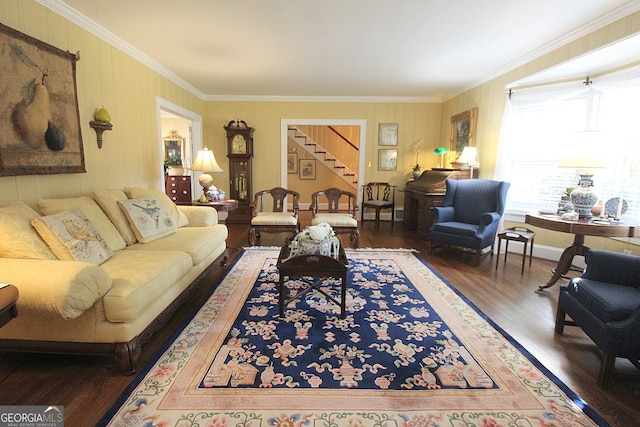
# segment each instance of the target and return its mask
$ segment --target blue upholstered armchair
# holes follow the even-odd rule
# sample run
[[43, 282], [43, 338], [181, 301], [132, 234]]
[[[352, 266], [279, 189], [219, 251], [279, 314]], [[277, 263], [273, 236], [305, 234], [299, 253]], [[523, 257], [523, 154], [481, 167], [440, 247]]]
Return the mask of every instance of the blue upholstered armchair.
[[[556, 334], [562, 334], [565, 325], [578, 326], [590, 337], [602, 353], [598, 384], [603, 389], [608, 388], [613, 373], [616, 357], [628, 358], [636, 367], [640, 368], [640, 257], [607, 251], [591, 249], [585, 254], [586, 269], [580, 278], [572, 279], [570, 283], [561, 286], [558, 303], [555, 328]], [[572, 321], [565, 320], [568, 315]]]
[[475, 179], [461, 180], [448, 180], [446, 182], [446, 194], [442, 207], [436, 207], [432, 209], [433, 224], [428, 234], [428, 244], [430, 254], [437, 244], [453, 245], [471, 249], [475, 251], [475, 265], [479, 265], [485, 248], [490, 246], [492, 252], [500, 220], [504, 212], [506, 198], [510, 183], [499, 181]]

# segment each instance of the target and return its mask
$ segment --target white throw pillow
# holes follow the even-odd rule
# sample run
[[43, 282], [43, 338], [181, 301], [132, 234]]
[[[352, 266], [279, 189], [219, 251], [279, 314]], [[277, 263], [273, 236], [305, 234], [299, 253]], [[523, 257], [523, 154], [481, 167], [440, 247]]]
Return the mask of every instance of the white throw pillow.
[[33, 226], [59, 260], [72, 260], [88, 262], [99, 265], [105, 261], [113, 255], [113, 251], [94, 226], [79, 208], [75, 208], [57, 214], [35, 218], [32, 222]]
[[155, 195], [151, 195], [132, 199], [118, 201], [126, 216], [139, 242], [143, 243], [147, 243], [173, 233], [177, 230], [177, 225], [161, 203]]

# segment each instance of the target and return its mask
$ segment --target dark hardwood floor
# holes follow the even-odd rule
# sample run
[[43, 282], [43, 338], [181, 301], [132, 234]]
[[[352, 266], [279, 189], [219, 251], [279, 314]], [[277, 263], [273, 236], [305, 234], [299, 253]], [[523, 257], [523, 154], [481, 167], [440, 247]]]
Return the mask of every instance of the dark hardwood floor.
[[[618, 359], [616, 366], [617, 374], [609, 391], [601, 391], [596, 384], [599, 365], [599, 351], [578, 328], [568, 327], [562, 337], [555, 336], [553, 329], [558, 287], [552, 287], [549, 297], [534, 293], [538, 286], [548, 280], [554, 263], [534, 258], [532, 268], [526, 267], [524, 275], [520, 274], [521, 261], [520, 254], [509, 254], [506, 266], [501, 257], [499, 267], [495, 269], [495, 257], [487, 257], [478, 268], [470, 264], [471, 256], [457, 251], [443, 249], [431, 256], [427, 255], [427, 244], [397, 222], [392, 229], [389, 223], [381, 223], [379, 231], [375, 231], [373, 221], [361, 224], [360, 247], [413, 248], [443, 276], [561, 380], [578, 394], [613, 426], [636, 426], [640, 417], [640, 373], [627, 361]], [[0, 353], [0, 405], [64, 405], [66, 426], [93, 426], [110, 407], [134, 377], [121, 375], [110, 358], [57, 355]], [[217, 269], [205, 279], [196, 293], [183, 305], [166, 326], [143, 347], [142, 364], [150, 360], [156, 351], [188, 317], [223, 272]], [[248, 226], [230, 223], [228, 245], [235, 247], [247, 246]], [[279, 246], [284, 242], [285, 235], [263, 235], [261, 244]], [[239, 255], [238, 251], [230, 250], [231, 261]], [[302, 222], [303, 226], [309, 223], [303, 215]]]

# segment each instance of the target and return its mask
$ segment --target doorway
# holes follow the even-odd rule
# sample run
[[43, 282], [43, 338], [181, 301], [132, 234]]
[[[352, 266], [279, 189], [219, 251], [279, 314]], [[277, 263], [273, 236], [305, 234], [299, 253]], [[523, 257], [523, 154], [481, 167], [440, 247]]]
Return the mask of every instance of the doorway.
[[[354, 126], [359, 128], [359, 149], [357, 170], [353, 171], [358, 175], [357, 186], [355, 191], [359, 204], [361, 195], [359, 190], [363, 184], [363, 179], [366, 149], [366, 120], [334, 119], [282, 119], [281, 122], [281, 186], [287, 188], [288, 182], [288, 128], [291, 126]], [[300, 196], [304, 200], [310, 199], [310, 194], [305, 197]], [[321, 184], [318, 189], [324, 188]]]
[[[203, 147], [202, 130], [202, 117], [199, 115], [161, 98], [157, 97], [157, 104], [158, 142], [159, 158], [164, 161], [166, 150], [164, 138], [176, 130], [184, 140], [184, 146], [182, 149], [183, 164], [186, 169], [192, 164], [196, 154]], [[191, 189], [191, 195], [197, 194], [200, 189], [197, 185], [198, 180], [195, 172], [192, 172]], [[162, 162], [159, 167], [160, 181], [163, 184], [161, 190], [164, 191], [165, 180], [164, 165]]]

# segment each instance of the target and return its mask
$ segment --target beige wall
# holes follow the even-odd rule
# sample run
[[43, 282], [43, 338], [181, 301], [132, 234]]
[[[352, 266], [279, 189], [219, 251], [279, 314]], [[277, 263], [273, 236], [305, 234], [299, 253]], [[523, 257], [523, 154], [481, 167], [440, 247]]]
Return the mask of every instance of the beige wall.
[[[640, 11], [441, 104], [417, 103], [352, 103], [203, 101], [125, 54], [32, 0], [3, 0], [0, 4], [0, 22], [63, 50], [80, 53], [81, 59], [77, 65], [77, 84], [87, 173], [32, 176], [0, 177], [0, 206], [20, 198], [33, 206], [38, 198], [73, 196], [90, 193], [94, 188], [115, 188], [127, 185], [163, 188], [159, 173], [162, 164], [156, 96], [202, 116], [204, 144], [214, 151], [217, 161], [228, 171], [224, 126], [231, 120], [240, 118], [255, 128], [254, 188], [280, 186], [281, 161], [280, 148], [280, 125], [282, 119], [343, 119], [366, 120], [366, 164], [363, 181], [388, 181], [403, 188], [416, 160], [410, 145], [420, 137], [426, 141], [418, 162], [428, 168], [436, 166], [438, 158], [431, 153], [437, 146], [448, 146], [450, 116], [476, 106], [478, 110], [477, 144], [480, 154], [481, 178], [493, 178], [498, 139], [507, 83], [640, 31]], [[379, 123], [399, 123], [398, 171], [377, 171], [377, 139]], [[105, 132], [103, 149], [97, 149], [95, 133], [89, 126], [94, 110], [103, 105], [112, 113], [113, 130]], [[563, 236], [558, 233], [542, 233], [535, 242], [563, 247], [571, 236]], [[593, 247], [603, 246], [599, 241]]]
[[[0, 177], [0, 205], [5, 205], [13, 200], [20, 199], [33, 206], [38, 198], [74, 196], [89, 193], [96, 188], [119, 188], [128, 185], [162, 188], [160, 177], [162, 164], [156, 107], [156, 96], [160, 97], [201, 115], [204, 102], [125, 54], [32, 0], [3, 0], [0, 4], [0, 21], [6, 25], [65, 51], [80, 52], [80, 60], [77, 64], [77, 83], [80, 119], [87, 173], [31, 176]], [[101, 106], [107, 108], [112, 116], [113, 130], [104, 132], [104, 145], [98, 150], [95, 131], [88, 126], [95, 109]]]
[[[478, 107], [478, 119], [476, 143], [480, 157], [480, 177], [491, 179], [494, 175], [501, 121], [506, 99], [506, 85], [519, 79], [581, 55], [585, 53], [640, 32], [640, 12], [636, 12], [616, 22], [579, 39], [486, 83], [472, 89], [443, 103], [441, 130], [441, 139], [448, 138], [449, 132], [449, 117], [472, 107]], [[568, 246], [574, 238], [570, 235], [542, 230], [538, 230], [535, 243], [562, 248]], [[640, 254], [640, 248], [631, 244], [630, 248], [626, 243], [610, 239], [593, 238], [587, 237], [587, 245], [591, 247], [620, 251], [624, 248], [629, 249], [636, 254]], [[506, 227], [516, 224], [507, 222]]]

